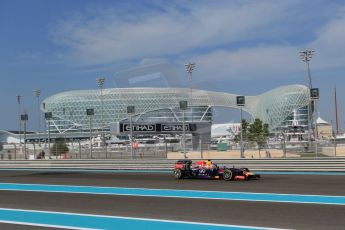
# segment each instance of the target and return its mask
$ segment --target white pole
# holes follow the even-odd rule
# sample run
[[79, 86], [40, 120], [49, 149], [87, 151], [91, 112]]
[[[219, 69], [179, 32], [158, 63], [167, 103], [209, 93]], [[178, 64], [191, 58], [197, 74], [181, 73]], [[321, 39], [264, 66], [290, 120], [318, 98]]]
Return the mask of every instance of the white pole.
[[131, 114], [129, 115], [130, 119], [130, 137], [131, 151], [131, 157], [134, 158], [134, 154], [133, 141], [133, 131], [132, 120], [132, 116]]
[[92, 159], [93, 158], [92, 151], [93, 151], [92, 148], [92, 117], [93, 116], [89, 115], [89, 126], [90, 130], [89, 128], [90, 136], [90, 158]]
[[185, 160], [187, 158], [186, 153], [186, 147], [185, 132], [185, 113], [183, 110], [183, 148], [184, 156]]
[[333, 138], [334, 142], [334, 157], [338, 156], [337, 155], [337, 145], [336, 140], [336, 136], [335, 134]]
[[105, 78], [97, 78], [96, 80], [98, 85], [100, 89], [101, 103], [101, 126], [102, 134], [103, 150], [105, 151], [106, 157], [107, 159], [107, 150], [105, 138], [104, 127], [104, 110], [103, 93], [103, 88], [105, 80]]
[[34, 90], [35, 95], [37, 98], [37, 110], [38, 126], [38, 140], [39, 146], [41, 146], [40, 133], [41, 126], [40, 123], [40, 100], [41, 90], [39, 89], [35, 89], [37, 90]]
[[318, 133], [317, 124], [317, 119], [316, 100], [313, 100], [314, 104], [314, 127], [315, 125], [314, 130], [314, 135], [315, 149], [315, 153], [317, 159], [318, 156], [318, 147], [317, 143], [318, 135], [317, 131]]
[[48, 129], [48, 155], [49, 159], [51, 159], [51, 155], [50, 142], [50, 127], [49, 120], [47, 121]]
[[24, 119], [24, 151], [25, 159], [27, 159], [27, 155], [26, 144], [26, 122]]
[[285, 134], [286, 133], [282, 132], [283, 138], [283, 153], [285, 159], [286, 157], [286, 145]]
[[37, 114], [38, 118], [38, 140], [39, 138], [38, 142], [40, 147], [41, 145], [40, 133], [41, 131], [41, 126], [40, 121], [41, 123], [40, 118], [40, 94], [38, 94], [37, 99], [37, 105], [38, 103], [37, 107], [37, 111], [38, 115]]

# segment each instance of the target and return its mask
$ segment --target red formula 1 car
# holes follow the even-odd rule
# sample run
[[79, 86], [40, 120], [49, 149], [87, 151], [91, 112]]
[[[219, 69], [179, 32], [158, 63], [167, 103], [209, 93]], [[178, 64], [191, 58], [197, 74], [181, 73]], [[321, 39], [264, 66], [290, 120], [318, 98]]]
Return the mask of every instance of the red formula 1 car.
[[223, 179], [227, 181], [234, 180], [243, 180], [260, 179], [260, 175], [252, 173], [248, 168], [232, 168], [220, 167], [213, 163], [209, 160], [205, 161], [198, 161], [194, 163], [190, 160], [179, 160], [175, 163], [174, 170], [174, 176], [176, 179], [191, 178], [196, 178], [219, 179]]

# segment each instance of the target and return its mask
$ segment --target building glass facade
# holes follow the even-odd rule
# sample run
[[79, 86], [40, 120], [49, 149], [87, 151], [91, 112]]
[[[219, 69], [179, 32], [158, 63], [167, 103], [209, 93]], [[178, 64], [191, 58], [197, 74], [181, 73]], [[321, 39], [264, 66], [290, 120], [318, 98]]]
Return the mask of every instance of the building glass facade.
[[[108, 129], [111, 122], [122, 122], [128, 120], [127, 106], [135, 106], [135, 113], [133, 117], [133, 122], [182, 122], [183, 113], [179, 108], [179, 101], [188, 100], [188, 105], [194, 105], [184, 112], [185, 122], [212, 122], [212, 107], [221, 107], [238, 108], [236, 104], [236, 94], [199, 90], [194, 89], [191, 95], [190, 89], [184, 88], [112, 88], [110, 89], [103, 89], [102, 93], [98, 90], [83, 90], [63, 92], [47, 98], [43, 101], [41, 109], [45, 112], [52, 112], [54, 118], [49, 121], [51, 131], [61, 133], [89, 130], [90, 117], [86, 114], [86, 109], [94, 108], [94, 114], [91, 118], [92, 122], [92, 128], [95, 130]], [[259, 118], [269, 125], [272, 131], [285, 124], [288, 121], [291, 114], [307, 105], [309, 101], [309, 91], [307, 87], [302, 85], [289, 85], [277, 88], [257, 96], [246, 96], [246, 103], [243, 110], [249, 113], [254, 118]]]

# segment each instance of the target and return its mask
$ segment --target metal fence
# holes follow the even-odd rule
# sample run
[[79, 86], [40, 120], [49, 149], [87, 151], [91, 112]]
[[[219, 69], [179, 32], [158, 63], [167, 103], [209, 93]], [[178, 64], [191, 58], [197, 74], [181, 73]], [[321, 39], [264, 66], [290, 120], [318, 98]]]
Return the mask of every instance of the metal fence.
[[[54, 159], [50, 160], [42, 160], [30, 161], [24, 160], [0, 161], [0, 169], [11, 169], [15, 168], [17, 169], [54, 170], [61, 171], [68, 170], [79, 171], [90, 170], [94, 169], [99, 170], [164, 170], [167, 172], [172, 172], [176, 160], [158, 159], [153, 160], [149, 159], [107, 159], [99, 160], [79, 159], [59, 160]], [[304, 158], [294, 159], [290, 158], [274, 159], [273, 158], [267, 159], [216, 159], [212, 161], [220, 166], [233, 167], [247, 167], [254, 171], [259, 171], [292, 172], [296, 171], [315, 172], [345, 172], [345, 157], [329, 158], [323, 157], [325, 158]]]
[[[0, 150], [0, 160], [30, 159], [28, 160], [40, 159], [132, 159], [150, 158], [165, 159], [174, 159], [183, 157], [194, 158], [233, 159], [240, 158], [240, 145], [237, 143], [210, 143], [212, 142], [204, 143], [200, 142], [197, 148], [192, 149], [191, 141], [186, 143], [186, 153], [184, 153], [182, 143], [153, 143], [139, 144], [134, 148], [132, 153], [130, 144], [110, 144], [105, 146], [99, 145], [93, 145], [91, 150], [89, 143], [77, 140], [66, 143], [67, 149], [53, 141], [50, 145], [50, 151], [47, 142], [40, 145], [33, 143], [21, 144], [2, 144]], [[270, 143], [259, 149], [255, 143], [244, 142], [244, 157], [249, 159], [272, 158], [291, 158], [310, 157], [314, 158], [333, 157], [345, 157], [345, 144], [337, 143], [330, 141], [313, 141], [311, 146], [307, 146], [303, 143], [289, 142], [285, 143]]]
[[32, 143], [24, 145], [14, 144], [3, 144], [0, 153], [0, 160], [15, 160], [26, 159], [30, 160], [39, 159], [128, 159], [151, 158], [156, 158], [163, 159], [167, 158], [169, 152], [179, 152], [182, 148], [180, 143], [163, 143], [143, 144], [139, 144], [138, 147], [134, 148], [132, 153], [130, 144], [115, 144], [103, 146], [92, 146], [92, 150], [89, 145], [79, 141], [75, 141], [66, 143], [68, 150], [64, 147], [62, 147], [54, 142], [50, 144], [50, 148], [44, 143], [40, 145]]

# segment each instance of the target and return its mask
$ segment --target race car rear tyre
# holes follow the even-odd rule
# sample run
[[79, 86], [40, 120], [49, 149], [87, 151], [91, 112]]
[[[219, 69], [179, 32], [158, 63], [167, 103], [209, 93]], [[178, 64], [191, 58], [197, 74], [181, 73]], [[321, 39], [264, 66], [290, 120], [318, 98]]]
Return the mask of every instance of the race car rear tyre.
[[233, 173], [230, 169], [226, 169], [225, 171], [224, 169], [223, 175], [223, 179], [227, 181], [229, 181], [233, 179]]
[[183, 174], [181, 170], [180, 169], [176, 169], [174, 172], [174, 175], [175, 179], [182, 179], [183, 178]]

